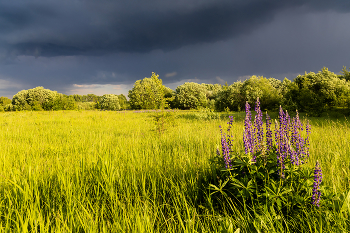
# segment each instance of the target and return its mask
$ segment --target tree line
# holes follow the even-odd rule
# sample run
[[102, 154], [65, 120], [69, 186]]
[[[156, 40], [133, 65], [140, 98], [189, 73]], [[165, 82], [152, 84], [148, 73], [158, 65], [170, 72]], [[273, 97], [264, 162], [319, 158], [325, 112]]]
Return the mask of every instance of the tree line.
[[118, 95], [110, 94], [106, 94], [102, 96], [98, 96], [94, 94], [80, 95], [75, 94], [73, 95], [67, 95], [63, 94], [41, 87], [37, 87], [32, 89], [27, 90], [23, 90], [19, 92], [13, 96], [12, 100], [6, 97], [0, 97], [0, 111], [19, 111], [26, 110], [30, 111], [57, 110], [83, 110], [104, 109], [113, 110], [128, 109], [127, 98], [122, 94]]
[[128, 93], [129, 101], [123, 94], [119, 95], [109, 94], [98, 96], [93, 94], [83, 95], [66, 95], [40, 87], [18, 92], [11, 100], [5, 97], [0, 97], [0, 110], [5, 111], [38, 110], [90, 110], [94, 109], [109, 110], [134, 109], [196, 109], [207, 108], [218, 111], [243, 111], [246, 101], [253, 106], [255, 101], [259, 97], [262, 110], [276, 111], [281, 104], [285, 109], [293, 111], [297, 109], [302, 112], [306, 112], [312, 115], [319, 115], [328, 110], [341, 109], [350, 109], [350, 71], [345, 66], [339, 75], [332, 72], [325, 67], [317, 73], [311, 72], [299, 75], [292, 81], [286, 78], [282, 81], [274, 78], [267, 78], [260, 76], [252, 76], [244, 81], [237, 81], [230, 85], [210, 84], [186, 82], [173, 90], [163, 85], [162, 81], [156, 73], [152, 73], [152, 76], [136, 81], [133, 87]]

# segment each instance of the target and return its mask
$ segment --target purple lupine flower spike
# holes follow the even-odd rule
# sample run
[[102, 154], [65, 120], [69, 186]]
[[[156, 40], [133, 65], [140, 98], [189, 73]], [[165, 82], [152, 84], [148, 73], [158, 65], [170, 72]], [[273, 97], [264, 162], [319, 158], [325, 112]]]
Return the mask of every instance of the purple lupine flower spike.
[[[231, 161], [230, 154], [232, 146], [233, 136], [229, 134], [230, 130], [232, 126], [233, 120], [233, 116], [229, 116], [230, 120], [227, 124], [229, 125], [227, 131], [227, 135], [225, 132], [224, 134], [221, 126], [219, 126], [221, 134], [221, 143], [222, 151], [226, 169], [231, 169]], [[217, 154], [220, 155], [220, 153], [218, 149], [217, 150]]]
[[272, 135], [271, 124], [271, 120], [270, 116], [266, 113], [266, 140], [267, 150], [266, 148], [267, 152], [268, 152], [272, 150]]
[[278, 171], [281, 178], [284, 178], [284, 174], [283, 171], [285, 167], [284, 161], [286, 158], [287, 150], [286, 135], [285, 130], [286, 132], [285, 122], [286, 122], [285, 118], [285, 114], [280, 105], [279, 118], [279, 126], [277, 129], [277, 121], [276, 123], [275, 134], [275, 138], [277, 149], [277, 153]]
[[258, 97], [257, 99], [255, 109], [256, 113], [254, 121], [254, 140], [255, 148], [254, 152], [261, 152], [263, 147], [263, 140], [264, 136], [263, 131], [263, 118], [262, 113], [260, 107], [260, 102]]
[[313, 192], [312, 200], [312, 204], [318, 207], [319, 207], [320, 200], [321, 196], [320, 185], [322, 181], [322, 171], [319, 163], [317, 160], [316, 165], [314, 171], [314, 180], [313, 189], [312, 194]]
[[248, 102], [246, 102], [246, 108], [245, 106], [246, 111], [245, 124], [245, 129], [243, 133], [243, 137], [245, 152], [246, 154], [251, 153], [253, 154], [254, 152], [254, 143], [253, 132], [251, 122], [251, 117], [250, 106]]

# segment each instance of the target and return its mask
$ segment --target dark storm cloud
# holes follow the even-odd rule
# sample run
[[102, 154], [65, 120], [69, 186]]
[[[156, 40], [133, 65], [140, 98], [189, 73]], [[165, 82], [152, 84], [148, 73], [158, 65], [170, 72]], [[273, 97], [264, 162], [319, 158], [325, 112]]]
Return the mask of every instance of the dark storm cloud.
[[160, 1], [155, 0], [149, 1], [73, 1], [45, 1], [36, 0], [29, 2], [14, 2], [0, 1], [0, 46], [6, 54], [14, 56], [19, 55], [42, 56], [46, 57], [80, 55], [101, 55], [121, 52], [132, 53], [146, 53], [157, 49], [168, 51], [180, 48], [184, 46], [205, 43], [210, 43], [237, 37], [249, 33], [267, 23], [272, 21], [277, 12], [286, 8], [305, 7], [305, 11], [317, 11], [332, 10], [346, 12], [350, 10], [350, 1], [346, 0], [323, 1], [309, 0], [277, 1], [273, 0], [205, 1]]

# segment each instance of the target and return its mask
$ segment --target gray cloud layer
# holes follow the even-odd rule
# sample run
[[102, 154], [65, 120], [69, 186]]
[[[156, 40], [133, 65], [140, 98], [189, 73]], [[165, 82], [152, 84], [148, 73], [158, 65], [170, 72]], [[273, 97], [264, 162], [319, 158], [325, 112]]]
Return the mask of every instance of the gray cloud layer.
[[273, 20], [276, 13], [286, 8], [303, 7], [308, 11], [318, 11], [331, 10], [345, 12], [350, 10], [350, 1], [346, 0], [323, 1], [319, 0], [301, 0], [279, 1], [272, 0], [206, 1], [174, 1], [170, 2], [157, 0], [147, 1], [134, 0], [130, 1], [65, 1], [36, 1], [11, 2], [5, 1], [0, 2], [0, 40], [3, 51], [8, 55], [26, 55], [51, 57], [55, 56], [90, 55], [96, 56], [118, 52], [137, 53], [146, 53], [156, 49], [170, 51], [188, 45], [192, 45], [200, 43], [211, 43], [236, 37], [250, 32]]
[[0, 95], [10, 96], [20, 90], [40, 86], [67, 93], [80, 88], [81, 84], [87, 86], [91, 84], [124, 84], [123, 89], [131, 85], [137, 80], [151, 75], [152, 71], [158, 73], [165, 83], [173, 88], [187, 80], [195, 80], [199, 82], [216, 83], [226, 81], [230, 83], [254, 74], [283, 79], [284, 77], [293, 78], [299, 73], [306, 71], [317, 71], [326, 66], [337, 73], [345, 65], [350, 66], [350, 48], [348, 44], [350, 37], [350, 1], [346, 0], [290, 0], [286, 1], [268, 0], [183, 0], [175, 1], [153, 0], [148, 1], [136, 0], [125, 1], [93, 0], [52, 0], [10, 1], [0, 0]]

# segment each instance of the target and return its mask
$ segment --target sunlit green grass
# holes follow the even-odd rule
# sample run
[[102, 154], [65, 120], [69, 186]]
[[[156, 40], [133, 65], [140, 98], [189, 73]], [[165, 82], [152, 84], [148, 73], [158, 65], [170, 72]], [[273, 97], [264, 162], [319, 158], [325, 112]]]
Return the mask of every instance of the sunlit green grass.
[[[169, 125], [164, 133], [158, 133], [151, 113], [145, 113], [98, 111], [60, 111], [58, 112], [9, 112], [0, 114], [0, 230], [6, 232], [175, 232], [234, 232], [238, 227], [245, 233], [265, 228], [265, 232], [280, 232], [283, 227], [279, 220], [267, 215], [252, 218], [248, 213], [243, 213], [230, 206], [218, 210], [210, 197], [208, 187], [210, 182], [217, 182], [217, 177], [209, 162], [220, 143], [219, 125], [226, 125], [228, 113], [222, 113], [221, 119], [207, 120], [197, 117], [196, 112], [176, 112], [175, 125]], [[314, 167], [316, 159], [320, 161], [323, 169], [324, 182], [332, 187], [337, 193], [346, 193], [349, 189], [350, 161], [349, 130], [350, 124], [346, 119], [310, 118], [312, 128], [309, 166]], [[291, 228], [306, 232], [311, 231], [321, 231], [316, 220], [306, 213], [303, 221], [296, 219], [288, 223]], [[235, 136], [234, 147], [238, 151], [242, 150], [243, 121], [244, 113], [231, 113], [235, 118], [233, 130]], [[335, 226], [323, 222], [323, 232], [327, 232]], [[345, 222], [337, 222], [339, 226], [347, 227]]]

